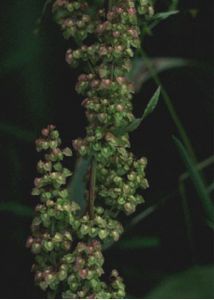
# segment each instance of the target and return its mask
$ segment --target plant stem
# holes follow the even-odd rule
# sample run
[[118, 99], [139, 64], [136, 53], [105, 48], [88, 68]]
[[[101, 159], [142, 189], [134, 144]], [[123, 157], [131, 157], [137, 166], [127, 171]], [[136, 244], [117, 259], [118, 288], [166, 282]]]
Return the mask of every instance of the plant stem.
[[109, 0], [108, 5], [108, 9], [111, 10], [112, 8], [112, 0]]
[[91, 169], [90, 171], [90, 175], [89, 198], [89, 215], [92, 220], [94, 217], [94, 211], [95, 195], [96, 179], [96, 161], [95, 157], [92, 161]]
[[144, 51], [145, 50], [141, 49], [142, 54], [144, 58], [145, 63], [147, 67], [150, 72], [153, 79], [156, 83], [157, 85], [161, 86], [161, 93], [165, 104], [169, 112], [171, 117], [175, 124], [179, 133], [181, 139], [187, 150], [189, 154], [196, 163], [197, 159], [190, 140], [182, 123], [173, 105], [172, 101], [170, 97], [164, 88], [152, 64], [147, 55]]

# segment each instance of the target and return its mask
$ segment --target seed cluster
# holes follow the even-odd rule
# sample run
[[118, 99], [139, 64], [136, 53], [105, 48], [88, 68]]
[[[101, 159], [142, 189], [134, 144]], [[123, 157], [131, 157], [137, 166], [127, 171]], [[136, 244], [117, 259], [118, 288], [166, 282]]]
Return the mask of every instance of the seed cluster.
[[[35, 255], [35, 263], [33, 267], [36, 283], [44, 290], [48, 290], [51, 297], [56, 297], [63, 286], [64, 291], [61, 296], [64, 298], [124, 298], [124, 286], [121, 279], [115, 270], [111, 276], [110, 285], [106, 285], [100, 278], [103, 273], [102, 265], [104, 261], [101, 251], [101, 244], [99, 240], [111, 239], [117, 241], [123, 231], [122, 225], [116, 220], [112, 219], [108, 213], [101, 207], [96, 207], [94, 211], [94, 217], [92, 220], [87, 212], [81, 219], [78, 214], [80, 208], [76, 202], [69, 198], [69, 194], [66, 188], [67, 178], [71, 176], [70, 171], [62, 166], [62, 161], [65, 156], [71, 156], [72, 152], [70, 148], [60, 149], [61, 142], [58, 132], [53, 125], [49, 125], [48, 127], [42, 130], [42, 137], [36, 141], [37, 151], [45, 151], [44, 160], [40, 160], [37, 165], [38, 173], [42, 176], [36, 178], [34, 183], [35, 185], [32, 194], [40, 197], [40, 203], [35, 208], [35, 217], [32, 223], [32, 235], [28, 239], [26, 245]], [[90, 241], [86, 243], [77, 243], [77, 240]]]
[[88, 125], [86, 129], [86, 137], [73, 140], [73, 147], [77, 155], [82, 158], [92, 157], [91, 161], [96, 161], [96, 183], [94, 187], [94, 193], [96, 197], [95, 206], [93, 205], [93, 216], [88, 208], [80, 215], [81, 208], [70, 196], [66, 187], [68, 178], [72, 176], [71, 172], [61, 164], [65, 156], [73, 156], [70, 148], [61, 149], [61, 141], [58, 132], [52, 124], [42, 131], [42, 137], [36, 141], [37, 151], [45, 151], [44, 160], [39, 161], [37, 167], [40, 177], [35, 179], [35, 185], [32, 194], [40, 198], [40, 203], [35, 207], [36, 215], [32, 224], [32, 235], [27, 241], [27, 245], [36, 256], [33, 268], [36, 283], [44, 290], [48, 291], [50, 297], [59, 297], [75, 299], [82, 298], [125, 298], [125, 287], [116, 270], [112, 271], [109, 282], [105, 283], [102, 279], [104, 259], [101, 252], [102, 243], [109, 239], [117, 241], [123, 232], [123, 227], [116, 218], [119, 212], [123, 211], [128, 215], [135, 211], [137, 205], [145, 202], [139, 190], [148, 188], [148, 182], [144, 175], [147, 161], [144, 157], [137, 159], [130, 150], [129, 134], [125, 129], [135, 119], [132, 110], [132, 95], [134, 91], [132, 84], [125, 78], [131, 67], [131, 60], [134, 54], [134, 49], [140, 48], [138, 18], [140, 14], [147, 18], [153, 14], [153, 9], [149, 0], [113, 0], [111, 7], [103, 9], [103, 2], [95, 2], [96, 9], [92, 11], [90, 1], [82, 0], [77, 1], [65, 0], [56, 0], [53, 5], [53, 14], [56, 21], [60, 26], [66, 39], [74, 39], [77, 45], [77, 49], [68, 49], [66, 53], [66, 62], [72, 67], [80, 67], [84, 73], [79, 75], [75, 90], [84, 97], [82, 105], [85, 109]]
[[[73, 146], [80, 156], [95, 155], [97, 162], [97, 180], [96, 191], [100, 202], [115, 209], [124, 211], [127, 214], [133, 213], [138, 205], [144, 201], [142, 196], [136, 193], [140, 189], [144, 189], [148, 187], [148, 183], [145, 177], [146, 158], [136, 159], [128, 149], [130, 147], [128, 134], [125, 131], [121, 137], [114, 133], [119, 128], [124, 128], [130, 124], [134, 119], [132, 111], [132, 95], [134, 91], [132, 85], [126, 78], [127, 73], [131, 67], [131, 59], [134, 55], [133, 48], [140, 48], [139, 29], [138, 24], [137, 11], [142, 14], [151, 14], [151, 6], [148, 1], [135, 1], [131, 0], [119, 1], [113, 1], [113, 7], [106, 13], [104, 9], [99, 9], [96, 17], [93, 23], [93, 32], [87, 26], [82, 28], [85, 33], [81, 35], [86, 39], [90, 32], [95, 42], [88, 44], [87, 42], [80, 44], [76, 50], [69, 49], [66, 54], [66, 62], [73, 67], [80, 66], [84, 69], [84, 65], [88, 63], [84, 73], [79, 76], [76, 88], [77, 92], [85, 97], [82, 103], [86, 110], [86, 114], [89, 124], [87, 128], [87, 136], [83, 139], [79, 138], [73, 142]], [[80, 1], [80, 7], [75, 9], [75, 14], [69, 13], [70, 1], [56, 1], [53, 12], [61, 10], [61, 19], [56, 15], [56, 19], [65, 34], [64, 24], [69, 16], [72, 21], [72, 29], [74, 39], [78, 33], [78, 19], [76, 15], [82, 14], [91, 18], [88, 2], [84, 1]], [[73, 2], [73, 6], [77, 2]]]

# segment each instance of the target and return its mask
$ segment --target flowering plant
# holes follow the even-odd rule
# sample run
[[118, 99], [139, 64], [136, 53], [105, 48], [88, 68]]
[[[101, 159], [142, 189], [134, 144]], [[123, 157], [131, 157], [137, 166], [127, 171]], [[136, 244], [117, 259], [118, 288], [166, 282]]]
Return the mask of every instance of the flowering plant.
[[[35, 207], [36, 215], [32, 224], [32, 234], [27, 241], [27, 245], [35, 255], [35, 263], [33, 267], [36, 282], [43, 290], [47, 291], [49, 297], [76, 298], [125, 298], [125, 287], [123, 281], [116, 270], [112, 271], [109, 281], [105, 282], [102, 276], [104, 272], [103, 267], [104, 259], [102, 253], [102, 248], [105, 242], [110, 240], [117, 241], [123, 232], [122, 224], [118, 220], [118, 213], [123, 212], [129, 216], [136, 210], [136, 206], [144, 202], [140, 190], [148, 188], [149, 184], [145, 176], [147, 160], [144, 156], [138, 160], [130, 150], [129, 132], [135, 129], [146, 116], [154, 109], [160, 93], [158, 89], [145, 111], [142, 119], [136, 119], [132, 112], [132, 99], [134, 91], [132, 83], [128, 81], [127, 75], [132, 65], [131, 61], [134, 55], [134, 50], [140, 48], [140, 39], [139, 16], [146, 22], [153, 18], [154, 9], [150, 0], [117, 0], [109, 1], [107, 6], [101, 1], [94, 1], [92, 11], [90, 1], [82, 0], [75, 1], [67, 0], [55, 0], [52, 9], [54, 18], [59, 25], [66, 39], [72, 38], [76, 43], [76, 49], [68, 49], [66, 53], [66, 62], [72, 67], [78, 67], [82, 70], [76, 86], [76, 91], [85, 98], [82, 102], [88, 122], [86, 130], [86, 137], [73, 140], [73, 148], [78, 160], [77, 167], [73, 174], [63, 166], [63, 159], [72, 155], [71, 148], [61, 148], [61, 140], [55, 126], [51, 125], [42, 130], [42, 137], [36, 141], [37, 151], [45, 152], [43, 160], [39, 161], [37, 167], [40, 177], [36, 178], [33, 194], [40, 198], [40, 203]], [[76, 183], [79, 175], [84, 182], [80, 192]], [[71, 177], [71, 182], [68, 186], [68, 177]]]

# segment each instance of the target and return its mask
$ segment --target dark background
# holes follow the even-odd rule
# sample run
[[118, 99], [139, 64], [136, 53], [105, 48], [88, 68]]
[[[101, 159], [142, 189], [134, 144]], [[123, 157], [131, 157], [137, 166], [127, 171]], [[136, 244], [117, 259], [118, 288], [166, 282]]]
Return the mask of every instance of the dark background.
[[[30, 271], [33, 257], [25, 247], [25, 241], [30, 232], [30, 225], [32, 217], [32, 210], [36, 202], [30, 195], [36, 173], [35, 168], [38, 157], [34, 148], [34, 139], [38, 136], [40, 129], [50, 123], [56, 124], [66, 145], [70, 145], [72, 140], [84, 134], [85, 119], [80, 97], [74, 91], [77, 71], [70, 70], [64, 61], [64, 55], [69, 43], [63, 40], [60, 31], [51, 19], [49, 11], [45, 16], [39, 35], [33, 34], [36, 22], [41, 13], [44, 0], [1, 0], [0, 17], [0, 150], [1, 182], [0, 217], [0, 298], [34, 298], [44, 296], [33, 284], [33, 276]], [[178, 190], [178, 178], [186, 169], [173, 142], [172, 135], [180, 136], [162, 98], [157, 109], [131, 136], [132, 150], [137, 156], [144, 155], [149, 159], [147, 173], [151, 188], [145, 193], [146, 204], [138, 208], [136, 215], [151, 206], [161, 202], [155, 212], [145, 218], [125, 234], [122, 241], [106, 252], [106, 269], [117, 268], [125, 279], [129, 297], [142, 298], [163, 279], [172, 274], [183, 271], [195, 265], [211, 265], [213, 261], [213, 238], [211, 228], [206, 224], [201, 202], [190, 180], [185, 181], [185, 185], [189, 209], [187, 213], [190, 218], [190, 223], [188, 227], [185, 219], [181, 196]], [[143, 41], [143, 45], [150, 57], [180, 57], [196, 62], [199, 67], [186, 67], [169, 70], [159, 74], [163, 85], [166, 89], [192, 143], [198, 162], [205, 160], [212, 155], [213, 76], [212, 72], [213, 60], [213, 1], [190, 1], [182, 0], [179, 5], [180, 13], [164, 21]], [[157, 86], [152, 80], [148, 80], [136, 96], [134, 102], [136, 114], [139, 116]], [[212, 182], [212, 165], [204, 170], [203, 175], [208, 187]], [[133, 217], [123, 218], [124, 224], [128, 224]], [[192, 291], [197, 286], [191, 286]], [[193, 16], [196, 9], [197, 16]]]

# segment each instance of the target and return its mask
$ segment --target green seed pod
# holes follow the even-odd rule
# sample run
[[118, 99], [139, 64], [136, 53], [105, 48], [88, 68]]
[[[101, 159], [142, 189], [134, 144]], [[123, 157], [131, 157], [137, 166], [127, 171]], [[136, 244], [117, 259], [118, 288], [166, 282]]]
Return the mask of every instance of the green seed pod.
[[58, 273], [58, 278], [60, 281], [64, 281], [67, 277], [67, 272], [64, 270], [60, 270]]
[[108, 234], [107, 230], [102, 229], [98, 231], [98, 235], [101, 240], [107, 239], [105, 238], [109, 235]]
[[44, 241], [44, 249], [49, 252], [53, 250], [54, 248], [54, 243], [50, 241]]
[[33, 243], [31, 249], [32, 253], [37, 254], [39, 254], [41, 250], [41, 244], [36, 242], [37, 243]]

